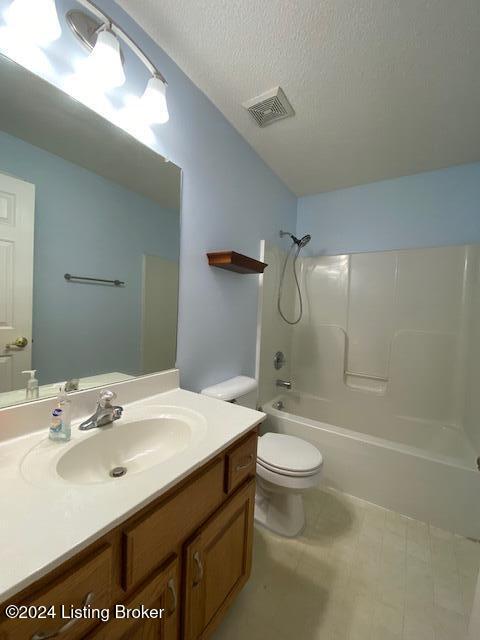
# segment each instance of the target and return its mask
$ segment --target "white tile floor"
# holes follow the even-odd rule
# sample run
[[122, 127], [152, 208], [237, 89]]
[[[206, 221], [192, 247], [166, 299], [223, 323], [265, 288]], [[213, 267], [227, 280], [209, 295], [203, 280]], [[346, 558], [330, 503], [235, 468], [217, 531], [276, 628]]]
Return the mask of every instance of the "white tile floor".
[[451, 640], [465, 640], [480, 560], [480, 545], [460, 537], [342, 494], [315, 490], [306, 498], [308, 523], [304, 535], [294, 540], [283, 539], [257, 526], [255, 534], [254, 561], [251, 579], [214, 636], [214, 640]]

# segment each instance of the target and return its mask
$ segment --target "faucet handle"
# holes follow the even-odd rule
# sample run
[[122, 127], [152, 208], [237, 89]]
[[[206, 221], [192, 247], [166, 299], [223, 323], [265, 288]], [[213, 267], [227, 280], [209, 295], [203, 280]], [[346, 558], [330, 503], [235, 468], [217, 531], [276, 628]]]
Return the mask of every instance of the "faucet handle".
[[99, 399], [99, 403], [102, 408], [107, 408], [111, 406], [111, 402], [116, 399], [117, 395], [116, 393], [110, 390], [103, 390], [100, 392]]

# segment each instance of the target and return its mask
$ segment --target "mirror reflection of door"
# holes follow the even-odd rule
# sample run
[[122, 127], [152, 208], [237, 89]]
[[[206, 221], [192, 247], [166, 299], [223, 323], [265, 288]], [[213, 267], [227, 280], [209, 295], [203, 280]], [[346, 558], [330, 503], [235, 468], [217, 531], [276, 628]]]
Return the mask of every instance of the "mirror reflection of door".
[[[0, 173], [0, 392], [7, 392], [25, 385], [25, 380], [21, 372], [31, 368], [32, 300], [35, 187], [28, 182]], [[29, 340], [25, 347], [21, 346], [22, 339]], [[16, 340], [19, 346], [15, 345]]]
[[179, 269], [178, 261], [171, 260], [155, 255], [143, 255], [143, 271], [142, 348], [142, 367], [145, 374], [170, 368], [175, 364], [176, 347], [176, 324], [178, 301], [178, 291]]

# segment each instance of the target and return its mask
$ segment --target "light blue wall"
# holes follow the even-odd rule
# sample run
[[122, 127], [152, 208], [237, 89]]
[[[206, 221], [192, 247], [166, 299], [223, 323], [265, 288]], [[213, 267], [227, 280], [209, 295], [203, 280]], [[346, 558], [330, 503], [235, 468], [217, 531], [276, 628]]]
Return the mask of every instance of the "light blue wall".
[[310, 255], [346, 253], [469, 243], [480, 243], [480, 162], [361, 186], [300, 198], [298, 203], [297, 234], [311, 233], [312, 240], [307, 249]]
[[[206, 251], [230, 249], [258, 257], [262, 238], [277, 242], [279, 228], [294, 228], [296, 220], [296, 198], [274, 174], [198, 88], [185, 75], [177, 66], [113, 0], [96, 0], [134, 39], [156, 63], [168, 81], [168, 98], [171, 117], [167, 125], [157, 127], [156, 149], [184, 169], [181, 244], [178, 361], [182, 376], [182, 387], [195, 390], [235, 374], [254, 374], [257, 312], [258, 278], [254, 276], [240, 276], [207, 267]], [[61, 40], [46, 51], [55, 67], [50, 79], [60, 85], [66, 74], [72, 71], [70, 63], [80, 50], [74, 36], [65, 29]], [[127, 50], [127, 77], [138, 93], [148, 79], [144, 69], [133, 61]], [[77, 4], [72, 0], [56, 0], [60, 15]], [[5, 0], [0, 0], [0, 7], [6, 5]]]
[[[39, 380], [43, 384], [68, 378], [112, 371], [138, 373], [140, 369], [140, 346], [142, 275], [142, 257], [144, 253], [160, 255], [172, 260], [179, 259], [179, 213], [160, 208], [158, 204], [117, 184], [14, 137], [0, 132], [0, 171], [36, 184], [33, 314], [33, 366], [39, 369]], [[67, 283], [63, 277], [66, 272], [124, 280], [128, 284], [125, 288]]]
[[258, 258], [261, 238], [277, 241], [280, 227], [294, 228], [296, 219], [296, 198], [267, 166], [198, 88], [194, 85], [168, 56], [113, 2], [105, 0], [98, 3], [115, 18], [155, 61], [168, 80], [168, 95], [171, 118], [167, 124], [157, 129], [159, 150], [184, 169], [183, 175], [178, 363], [182, 376], [182, 386], [195, 390], [236, 374], [254, 375], [255, 361], [258, 282], [257, 276], [242, 276], [210, 268], [204, 254], [208, 251], [232, 249]]
[[114, 17], [156, 62], [168, 81], [168, 98], [171, 117], [167, 124], [157, 129], [159, 150], [183, 169], [183, 175], [178, 360], [183, 388], [197, 390], [221, 380], [238, 374], [255, 375], [255, 359], [258, 286], [258, 277], [233, 274], [209, 267], [205, 255], [207, 251], [232, 249], [255, 257], [259, 256], [261, 238], [278, 241], [278, 230], [283, 227], [294, 228], [296, 219], [296, 198], [273, 173], [206, 97], [136, 24], [112, 2], [104, 0], [98, 3]]

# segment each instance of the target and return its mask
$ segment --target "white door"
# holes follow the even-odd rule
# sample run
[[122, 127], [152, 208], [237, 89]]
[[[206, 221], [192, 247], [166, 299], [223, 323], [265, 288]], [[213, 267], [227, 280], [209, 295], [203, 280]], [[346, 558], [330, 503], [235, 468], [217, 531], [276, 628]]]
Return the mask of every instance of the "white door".
[[[27, 382], [21, 372], [31, 368], [32, 312], [34, 218], [35, 194], [34, 185], [7, 175], [0, 173], [0, 393], [24, 387]], [[21, 345], [27, 340], [26, 346]]]

